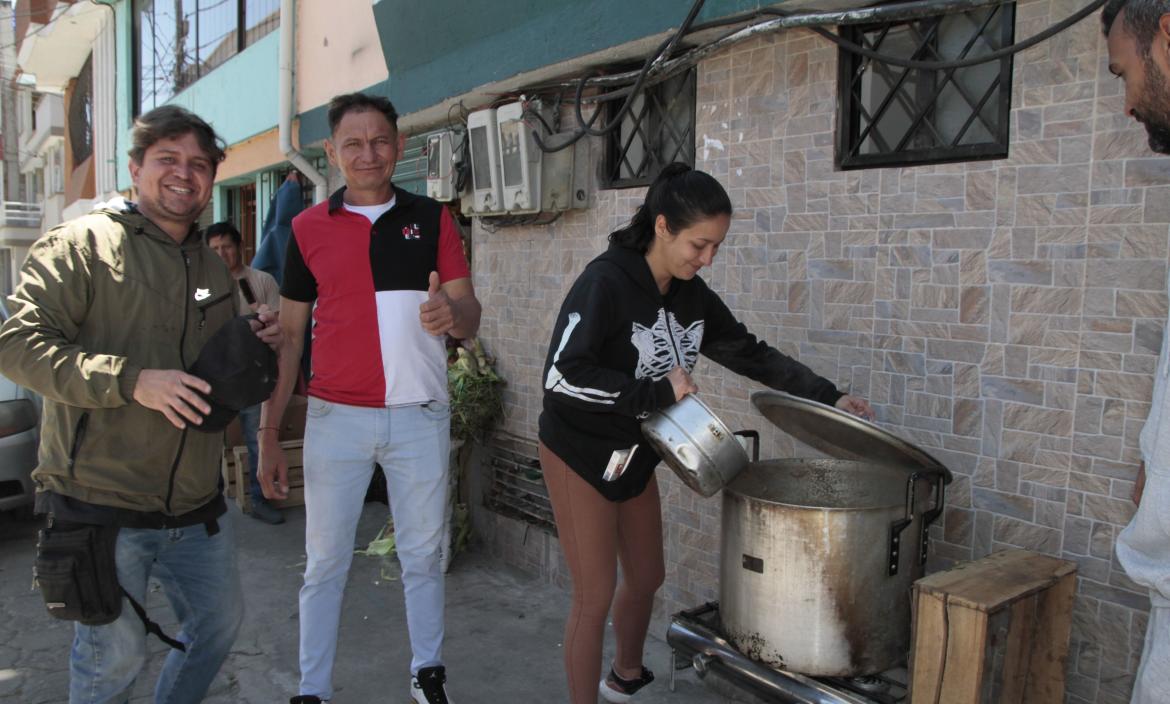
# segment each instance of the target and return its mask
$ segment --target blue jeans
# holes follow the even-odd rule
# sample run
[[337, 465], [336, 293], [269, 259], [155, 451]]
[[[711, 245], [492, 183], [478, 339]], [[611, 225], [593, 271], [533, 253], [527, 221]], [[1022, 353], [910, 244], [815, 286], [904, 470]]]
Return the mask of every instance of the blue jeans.
[[307, 562], [300, 597], [300, 693], [328, 699], [333, 695], [332, 677], [343, 594], [355, 546], [355, 532], [376, 461], [381, 465], [386, 477], [405, 598], [408, 633], [412, 651], [411, 671], [442, 664], [441, 650], [444, 632], [444, 576], [440, 568], [440, 552], [449, 487], [448, 476], [450, 411], [447, 404], [439, 402], [392, 408], [356, 407], [309, 398], [304, 446]]
[[257, 438], [260, 421], [261, 404], [257, 404], [239, 411], [239, 416], [243, 438], [248, 451], [249, 477], [250, 494], [254, 506], [256, 502], [265, 502], [261, 487], [257, 480], [258, 454], [258, 442]]
[[[233, 520], [228, 513], [218, 519], [220, 532], [209, 537], [203, 524], [176, 529], [121, 529], [116, 544], [117, 573], [121, 586], [145, 607], [148, 578], [153, 574], [162, 585], [166, 596], [179, 621], [178, 635], [167, 628], [168, 634], [187, 645], [186, 653], [170, 648], [155, 688], [154, 704], [194, 704], [202, 700], [228, 654], [235, 639], [243, 614], [242, 592], [236, 562]], [[70, 704], [122, 704], [128, 701], [136, 679], [147, 659], [147, 636], [142, 622], [126, 599], [119, 619], [105, 626], [76, 625], [70, 661]]]

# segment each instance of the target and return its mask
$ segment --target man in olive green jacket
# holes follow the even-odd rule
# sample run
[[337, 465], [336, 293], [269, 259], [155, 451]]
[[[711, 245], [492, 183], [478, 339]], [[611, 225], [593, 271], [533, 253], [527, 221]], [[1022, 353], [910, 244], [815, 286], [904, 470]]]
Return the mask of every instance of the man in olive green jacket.
[[[219, 138], [206, 122], [184, 109], [168, 105], [140, 116], [133, 129], [130, 168], [138, 202], [120, 201], [51, 230], [33, 245], [12, 301], [13, 316], [0, 328], [0, 372], [45, 396], [41, 446], [35, 473], [37, 510], [55, 526], [119, 525], [114, 553], [118, 580], [128, 595], [142, 605], [151, 572], [162, 584], [182, 627], [177, 639], [187, 651], [170, 650], [154, 692], [156, 702], [200, 702], [233, 643], [243, 610], [231, 528], [218, 481], [224, 434], [197, 431], [210, 407], [204, 397], [211, 385], [186, 372], [212, 334], [236, 314], [236, 284], [224, 264], [200, 239], [194, 224], [209, 200], [216, 169], [224, 154]], [[98, 626], [77, 624], [71, 656], [70, 704], [125, 701], [147, 657], [143, 623], [130, 607], [113, 622]], [[268, 343], [276, 327], [259, 333]]]

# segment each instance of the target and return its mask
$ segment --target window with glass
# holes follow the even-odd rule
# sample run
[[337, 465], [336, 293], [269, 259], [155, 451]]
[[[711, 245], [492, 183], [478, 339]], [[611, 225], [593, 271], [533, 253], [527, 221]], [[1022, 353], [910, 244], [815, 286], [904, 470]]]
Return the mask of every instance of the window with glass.
[[[836, 162], [843, 169], [1003, 158], [1008, 155], [1012, 64], [1011, 56], [971, 66], [941, 70], [903, 68], [841, 49], [839, 64], [839, 106]], [[981, 7], [963, 12], [906, 21], [841, 27], [841, 36], [870, 50], [904, 59], [938, 62], [977, 57], [1012, 44], [1014, 35], [1014, 3]]]
[[165, 103], [184, 89], [279, 26], [279, 0], [134, 0], [134, 23], [137, 106], [139, 114]]

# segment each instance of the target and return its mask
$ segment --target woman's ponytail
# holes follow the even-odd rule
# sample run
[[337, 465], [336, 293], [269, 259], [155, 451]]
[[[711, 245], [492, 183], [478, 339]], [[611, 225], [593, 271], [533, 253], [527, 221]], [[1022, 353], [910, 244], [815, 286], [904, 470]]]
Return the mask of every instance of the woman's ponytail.
[[644, 203], [640, 205], [628, 225], [610, 234], [610, 243], [645, 254], [653, 243], [655, 235], [655, 225], [658, 215], [664, 215], [669, 230], [674, 234], [703, 219], [723, 214], [731, 215], [732, 208], [729, 197], [721, 185], [707, 173], [695, 170], [682, 162], [675, 162], [663, 168], [648, 189]]

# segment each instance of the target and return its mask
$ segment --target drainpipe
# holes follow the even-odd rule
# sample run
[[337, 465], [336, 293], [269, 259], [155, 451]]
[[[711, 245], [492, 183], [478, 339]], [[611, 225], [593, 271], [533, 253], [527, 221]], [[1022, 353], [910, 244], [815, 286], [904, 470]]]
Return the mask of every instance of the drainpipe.
[[294, 166], [314, 183], [314, 201], [320, 203], [328, 197], [328, 185], [326, 176], [322, 175], [294, 146], [292, 140], [293, 96], [294, 85], [293, 80], [295, 14], [295, 0], [281, 0], [280, 6], [279, 69], [279, 146], [281, 151]]

